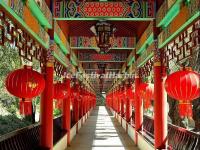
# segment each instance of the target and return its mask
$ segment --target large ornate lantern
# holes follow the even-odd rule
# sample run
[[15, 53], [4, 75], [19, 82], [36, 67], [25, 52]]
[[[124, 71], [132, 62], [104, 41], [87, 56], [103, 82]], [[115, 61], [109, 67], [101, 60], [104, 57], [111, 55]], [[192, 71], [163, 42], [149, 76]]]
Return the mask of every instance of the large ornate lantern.
[[91, 27], [90, 30], [95, 34], [96, 38], [97, 45], [100, 49], [100, 53], [104, 53], [108, 52], [109, 48], [112, 46], [111, 41], [112, 41], [114, 37], [114, 33], [116, 29], [112, 27], [114, 26], [105, 21], [101, 21], [96, 24], [96, 25]]
[[45, 87], [45, 80], [44, 80], [42, 75], [39, 73], [31, 69], [33, 68], [26, 66], [22, 69], [19, 69], [12, 72], [7, 76], [6, 81], [6, 87], [9, 92], [13, 95], [20, 98], [25, 99], [30, 99], [41, 94]]
[[165, 88], [169, 96], [179, 101], [179, 113], [181, 117], [185, 116], [189, 116], [190, 118], [192, 112], [192, 108], [191, 101], [199, 97], [200, 95], [200, 75], [193, 71], [183, 70], [174, 73], [168, 76], [165, 82]]

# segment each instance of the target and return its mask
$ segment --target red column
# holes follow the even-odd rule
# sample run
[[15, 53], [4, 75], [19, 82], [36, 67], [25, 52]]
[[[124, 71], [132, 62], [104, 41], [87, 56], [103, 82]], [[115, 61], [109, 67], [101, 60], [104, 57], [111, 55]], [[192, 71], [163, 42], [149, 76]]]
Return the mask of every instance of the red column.
[[74, 106], [75, 104], [74, 108], [75, 108], [74, 112], [75, 118], [75, 122], [77, 123], [79, 119], [79, 101], [77, 96], [74, 100]]
[[136, 137], [135, 136], [136, 140], [136, 145], [137, 143], [137, 138], [138, 140], [137, 136], [137, 132], [141, 130], [142, 129], [143, 117], [143, 110], [142, 99], [139, 97], [138, 92], [139, 87], [140, 83], [140, 79], [138, 71], [135, 76], [135, 130], [136, 128], [135, 132], [136, 131], [135, 135]]
[[79, 120], [79, 83], [78, 85], [77, 81], [75, 81], [74, 90], [74, 117], [76, 124]]
[[128, 98], [126, 98], [126, 121], [129, 122], [130, 120], [131, 114], [131, 110], [130, 99]]
[[70, 106], [71, 102], [70, 93], [71, 95], [70, 91], [71, 93], [70, 88], [70, 79], [65, 79], [64, 82], [65, 86], [66, 84], [67, 94], [68, 94], [67, 98], [63, 100], [63, 128], [66, 132], [67, 130], [67, 138], [68, 136], [67, 140], [68, 138], [67, 142], [69, 146], [70, 144], [70, 137], [71, 121], [71, 115]]
[[121, 99], [121, 117], [125, 116], [124, 115], [124, 101], [122, 97]]
[[[83, 99], [83, 104], [84, 102], [83, 106], [84, 105], [83, 113], [85, 116], [86, 112], [86, 101], [87, 100]], [[85, 96], [84, 97], [85, 99]]]
[[117, 97], [117, 113], [120, 113], [120, 99], [121, 98]]
[[164, 87], [164, 83], [166, 76], [166, 75], [161, 63], [161, 58], [159, 50], [157, 47], [157, 41], [155, 41], [155, 47], [156, 49], [154, 53], [154, 100], [154, 126], [155, 144], [155, 149], [165, 149], [167, 144], [167, 103], [167, 95]]
[[83, 100], [81, 96], [80, 101], [80, 117], [83, 117]]
[[40, 121], [41, 125], [40, 130], [40, 144], [42, 148], [53, 149], [53, 71], [54, 71], [53, 67], [53, 63], [49, 62], [47, 62], [46, 66], [43, 71], [46, 85], [45, 84], [45, 88], [41, 96], [40, 114]]

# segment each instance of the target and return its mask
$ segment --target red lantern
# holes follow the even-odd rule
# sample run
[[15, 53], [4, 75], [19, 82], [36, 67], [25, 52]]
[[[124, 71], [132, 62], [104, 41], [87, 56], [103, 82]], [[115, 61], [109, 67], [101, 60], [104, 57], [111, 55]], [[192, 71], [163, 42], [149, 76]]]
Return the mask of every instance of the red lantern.
[[144, 108], [147, 109], [149, 108], [151, 104], [150, 100], [153, 99], [154, 92], [154, 88], [153, 84], [147, 83], [141, 83], [139, 89], [139, 93], [142, 98], [143, 98], [144, 102]]
[[189, 117], [192, 116], [192, 106], [189, 102], [199, 97], [200, 95], [200, 75], [197, 73], [192, 71], [184, 70], [183, 71], [179, 71], [172, 74], [168, 76], [165, 82], [165, 88], [169, 96], [175, 99], [180, 101], [179, 108], [179, 113], [181, 117], [185, 116]]
[[169, 96], [177, 100], [180, 100], [184, 102], [187, 101], [191, 101], [199, 97], [200, 95], [200, 76], [198, 73], [191, 71], [183, 70], [185, 71], [179, 71], [172, 74], [168, 76], [165, 82], [165, 88]]
[[12, 72], [7, 76], [6, 81], [6, 87], [9, 92], [13, 95], [20, 98], [32, 98], [41, 94], [45, 87], [45, 80], [44, 80], [42, 75], [35, 71], [30, 67], [25, 66], [25, 68], [16, 70]]
[[148, 85], [147, 83], [141, 83], [139, 87], [139, 91], [138, 89], [139, 93], [138, 91], [138, 96], [142, 97], [144, 100], [145, 96], [145, 91]]
[[178, 110], [179, 108], [179, 114], [181, 118], [182, 118], [186, 117], [184, 116], [191, 117], [193, 116], [192, 109], [192, 104], [190, 103], [179, 103]]
[[59, 82], [59, 83], [54, 84], [54, 99], [55, 99], [59, 100], [57, 99], [63, 99], [67, 97], [67, 90], [65, 86], [65, 84]]
[[22, 99], [19, 103], [20, 114], [25, 115], [32, 115], [32, 104], [31, 100], [22, 101]]
[[134, 106], [134, 92], [132, 91], [132, 87], [130, 85], [127, 89], [127, 94], [129, 99], [131, 100], [132, 106]]
[[62, 109], [63, 105], [62, 101], [63, 102], [62, 100], [57, 100], [56, 103], [56, 108], [58, 109]]

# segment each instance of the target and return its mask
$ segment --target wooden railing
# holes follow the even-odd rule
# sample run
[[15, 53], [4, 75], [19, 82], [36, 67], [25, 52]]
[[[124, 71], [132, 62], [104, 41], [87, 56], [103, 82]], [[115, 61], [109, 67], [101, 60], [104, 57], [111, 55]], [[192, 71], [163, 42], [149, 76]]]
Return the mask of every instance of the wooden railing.
[[39, 137], [40, 139], [39, 132], [39, 128], [40, 128], [39, 124], [34, 124], [36, 125], [31, 125], [22, 129], [18, 130], [15, 131], [7, 134], [0, 137], [0, 149], [5, 150], [18, 150], [16, 149], [25, 150], [30, 150], [39, 149]]
[[[170, 149], [177, 150], [181, 149], [190, 150], [195, 150], [199, 149], [200, 145], [200, 134], [198, 134], [194, 132], [188, 130], [184, 128], [176, 126], [172, 124], [168, 124], [168, 148]], [[146, 132], [150, 137], [154, 139], [154, 120], [151, 118], [147, 116], [144, 116], [143, 123], [143, 128], [144, 132]]]
[[[199, 149], [200, 145], [200, 134], [193, 132], [181, 127], [179, 127], [169, 123], [168, 126], [168, 149], [171, 150], [171, 149], [176, 150], [195, 150]], [[143, 127], [141, 131], [140, 132], [143, 137], [147, 140], [149, 144], [154, 145], [154, 121], [151, 117], [144, 115], [143, 118]], [[134, 129], [135, 125], [135, 114], [134, 110], [132, 111], [131, 122], [128, 122]]]
[[[27, 127], [17, 130], [2, 136], [0, 136], [0, 150], [42, 150], [46, 149], [44, 148], [39, 147], [40, 135], [40, 125], [38, 124], [34, 124]], [[62, 116], [55, 118], [53, 122], [54, 130], [54, 143], [55, 143], [64, 135], [62, 130], [61, 126]]]

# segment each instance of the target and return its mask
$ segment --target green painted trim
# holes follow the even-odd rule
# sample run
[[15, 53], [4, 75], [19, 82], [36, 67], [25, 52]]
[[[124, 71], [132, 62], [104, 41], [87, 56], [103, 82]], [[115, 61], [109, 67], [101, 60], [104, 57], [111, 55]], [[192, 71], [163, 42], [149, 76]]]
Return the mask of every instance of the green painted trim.
[[63, 43], [57, 34], [57, 33], [54, 32], [54, 40], [56, 43], [56, 45], [57, 43], [64, 54], [69, 54], [69, 51]]
[[36, 33], [31, 30], [33, 29], [29, 29], [31, 28], [21, 19], [23, 18], [21, 18], [9, 7], [4, 3], [5, 2], [1, 0], [0, 3], [1, 6], [9, 13], [20, 23], [22, 27], [30, 33], [42, 46], [47, 49], [49, 48], [49, 44], [44, 43], [44, 42]]
[[128, 67], [130, 67], [135, 60], [135, 57], [132, 57], [130, 61], [128, 63]]
[[183, 29], [187, 27], [187, 26], [197, 18], [200, 17], [200, 13], [198, 10], [197, 13], [182, 25], [177, 31], [172, 34], [170, 34], [172, 35], [168, 37], [163, 43], [158, 46], [160, 48], [164, 47], [167, 43], [168, 43], [174, 38], [181, 32], [182, 32]]
[[152, 52], [149, 56], [145, 58], [143, 62], [138, 65], [137, 67], [142, 67], [152, 56], [153, 58], [154, 53]]
[[178, 14], [180, 11], [180, 2], [183, 0], [177, 0], [174, 5], [170, 8], [164, 18], [159, 22], [157, 26], [159, 27], [164, 26], [162, 27], [167, 27]]
[[72, 49], [81, 49], [79, 50], [84, 49], [88, 49], [95, 50], [99, 50], [99, 48], [97, 47], [69, 47]]
[[52, 28], [52, 24], [50, 24], [48, 20], [45, 16], [42, 11], [39, 7], [37, 3], [36, 4], [35, 0], [28, 0], [28, 4], [31, 11], [36, 18], [37, 18], [41, 25], [46, 27], [50, 29]]
[[76, 21], [80, 21], [78, 20], [85, 21], [98, 20], [107, 19], [105, 20], [116, 21], [151, 21], [155, 19], [156, 18], [117, 18], [111, 17], [113, 18], [105, 17], [100, 17], [98, 18], [53, 18], [56, 20], [61, 20]]
[[56, 59], [62, 64], [66, 67], [68, 67], [66, 63], [55, 53], [53, 54]]
[[[72, 49], [81, 49], [79, 50], [83, 49], [94, 50], [101, 50], [97, 47], [69, 47]], [[118, 50], [130, 50], [134, 49], [134, 47], [126, 48], [128, 47], [123, 47], [121, 48], [117, 47], [113, 47], [109, 49]]]
[[137, 54], [140, 54], [146, 50], [146, 46], [149, 45], [151, 45], [154, 40], [154, 37], [152, 32], [151, 34], [145, 42], [137, 52]]
[[112, 63], [125, 63], [127, 61], [80, 61], [78, 62], [84, 63], [88, 63], [99, 62]]
[[78, 66], [77, 62], [73, 59], [75, 58], [70, 57], [72, 58], [70, 58], [72, 65], [77, 66]]

